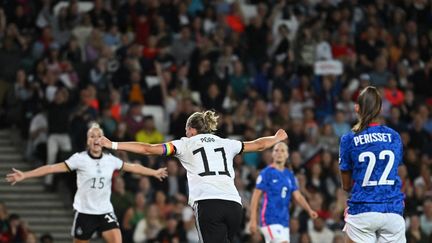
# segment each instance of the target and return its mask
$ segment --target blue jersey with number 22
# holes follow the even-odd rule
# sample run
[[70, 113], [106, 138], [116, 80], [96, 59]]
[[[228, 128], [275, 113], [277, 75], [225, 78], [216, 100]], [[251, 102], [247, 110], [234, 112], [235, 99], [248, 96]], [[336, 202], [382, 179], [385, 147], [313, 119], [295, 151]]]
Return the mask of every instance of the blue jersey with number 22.
[[371, 125], [359, 133], [350, 132], [342, 136], [340, 144], [340, 162], [339, 166], [341, 171], [352, 171], [353, 185], [350, 199], [348, 201], [348, 213], [353, 215], [368, 212], [375, 212], [403, 214], [404, 204], [404, 196], [401, 190], [401, 180], [398, 174], [398, 167], [402, 162], [403, 148], [400, 135], [390, 128], [380, 125]]

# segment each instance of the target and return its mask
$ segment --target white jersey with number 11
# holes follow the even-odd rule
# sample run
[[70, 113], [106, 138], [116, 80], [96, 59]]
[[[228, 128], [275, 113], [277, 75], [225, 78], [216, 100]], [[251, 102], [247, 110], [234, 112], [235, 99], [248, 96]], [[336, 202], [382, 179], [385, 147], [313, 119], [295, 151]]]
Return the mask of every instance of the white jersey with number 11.
[[189, 203], [192, 207], [195, 201], [207, 199], [219, 199], [233, 201], [237, 202], [241, 205], [241, 199], [234, 183], [235, 174], [233, 166], [233, 159], [236, 155], [241, 153], [243, 149], [243, 143], [239, 141], [235, 140], [221, 138], [215, 135], [209, 134], [200, 134], [195, 136], [172, 141], [175, 148], [175, 155], [181, 162], [187, 172], [189, 192]]

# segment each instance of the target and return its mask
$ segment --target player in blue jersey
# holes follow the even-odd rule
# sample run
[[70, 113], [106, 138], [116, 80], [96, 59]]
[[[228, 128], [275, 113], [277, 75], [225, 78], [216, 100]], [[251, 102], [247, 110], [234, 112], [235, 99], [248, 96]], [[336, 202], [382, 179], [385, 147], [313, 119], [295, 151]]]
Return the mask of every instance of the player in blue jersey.
[[381, 110], [382, 100], [378, 90], [374, 87], [368, 86], [360, 93], [355, 109], [358, 115], [358, 122], [349, 133], [342, 136], [340, 143], [340, 167], [343, 189], [351, 194], [348, 203], [348, 208], [345, 218], [346, 224], [344, 230], [347, 234], [349, 242], [363, 243], [388, 242], [394, 242], [401, 243], [406, 242], [405, 235], [405, 223], [403, 218], [404, 204], [404, 196], [401, 190], [401, 180], [398, 174], [398, 166], [402, 163], [403, 147], [399, 134], [390, 128], [379, 124], [379, 117]]
[[273, 163], [262, 170], [256, 181], [256, 188], [253, 193], [251, 203], [250, 230], [254, 234], [257, 230], [257, 218], [258, 204], [263, 195], [259, 217], [261, 232], [264, 236], [266, 243], [270, 243], [289, 242], [289, 205], [292, 197], [302, 207], [307, 211], [311, 218], [317, 218], [317, 213], [311, 209], [308, 203], [299, 191], [296, 182], [293, 172], [286, 168], [285, 164], [289, 156], [288, 147], [285, 143], [279, 141], [273, 148], [272, 155]]

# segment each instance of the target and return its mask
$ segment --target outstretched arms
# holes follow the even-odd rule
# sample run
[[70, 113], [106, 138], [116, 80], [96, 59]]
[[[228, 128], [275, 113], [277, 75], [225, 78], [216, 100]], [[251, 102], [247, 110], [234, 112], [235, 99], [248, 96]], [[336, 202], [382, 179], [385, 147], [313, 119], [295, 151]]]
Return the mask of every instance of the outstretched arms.
[[161, 180], [167, 177], [167, 173], [166, 168], [160, 168], [156, 170], [149, 168], [143, 166], [139, 164], [134, 164], [125, 162], [123, 168], [124, 171], [137, 174], [148, 176], [152, 176], [158, 179], [159, 180]]
[[[116, 150], [117, 149], [140, 154], [149, 155], [161, 155], [165, 152], [163, 144], [152, 144], [136, 142], [111, 142], [107, 137], [103, 137], [99, 139], [98, 143], [102, 146], [107, 148]], [[283, 129], [279, 129], [274, 136], [262, 137], [252, 141], [248, 141], [244, 142], [244, 152], [261, 151], [271, 147], [277, 143], [286, 139], [287, 139], [287, 134]]]
[[67, 172], [69, 170], [64, 162], [63, 163], [59, 163], [51, 165], [48, 165], [42, 166], [33, 170], [25, 172], [18, 170], [14, 168], [12, 173], [7, 174], [6, 179], [9, 182], [13, 185], [19, 182], [29, 178], [38, 177], [44, 176], [48, 174], [57, 173]]
[[[101, 137], [98, 142], [101, 146], [115, 150], [118, 149], [135, 153], [147, 155], [162, 155], [164, 152], [164, 144], [151, 144], [135, 142], [113, 142], [105, 137]], [[123, 168], [124, 171], [147, 176], [152, 176], [160, 180], [161, 180], [167, 177], [167, 173], [166, 168], [161, 168], [156, 170], [142, 166], [143, 165], [129, 163], [125, 162]]]
[[151, 144], [136, 142], [113, 142], [108, 139], [109, 138], [103, 137], [98, 140], [100, 145], [107, 148], [116, 150], [117, 149], [135, 153], [147, 155], [162, 155], [164, 151], [163, 145], [161, 144]]
[[262, 137], [255, 140], [251, 141], [244, 142], [244, 152], [261, 151], [271, 147], [277, 143], [282, 141], [286, 139], [287, 138], [287, 134], [286, 133], [283, 129], [279, 129], [274, 136]]

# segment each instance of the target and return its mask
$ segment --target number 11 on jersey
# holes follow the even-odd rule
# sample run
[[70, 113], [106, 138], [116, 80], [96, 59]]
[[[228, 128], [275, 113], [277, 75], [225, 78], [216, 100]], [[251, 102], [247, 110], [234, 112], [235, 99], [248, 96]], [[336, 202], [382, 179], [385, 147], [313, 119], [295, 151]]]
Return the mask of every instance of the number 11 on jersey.
[[[198, 174], [201, 176], [207, 176], [216, 175], [216, 172], [214, 171], [210, 171], [208, 159], [206, 152], [203, 146], [193, 151], [193, 153], [194, 155], [198, 153], [200, 153], [203, 161], [205, 171], [201, 173]], [[215, 154], [216, 153], [220, 152], [223, 160], [224, 167], [224, 171], [218, 171], [217, 174], [220, 175], [226, 175], [229, 177], [231, 177], [229, 172], [228, 169], [226, 155], [225, 151], [223, 147], [218, 148], [214, 149]]]

